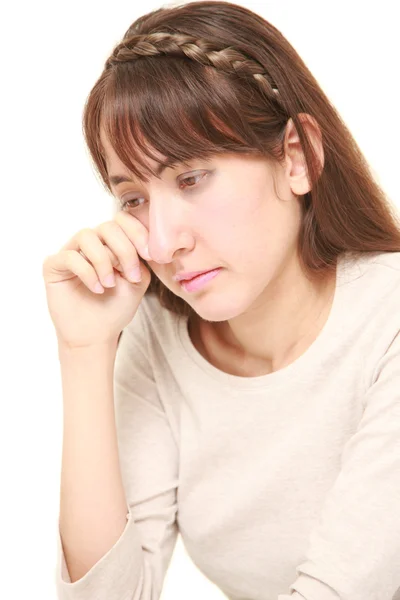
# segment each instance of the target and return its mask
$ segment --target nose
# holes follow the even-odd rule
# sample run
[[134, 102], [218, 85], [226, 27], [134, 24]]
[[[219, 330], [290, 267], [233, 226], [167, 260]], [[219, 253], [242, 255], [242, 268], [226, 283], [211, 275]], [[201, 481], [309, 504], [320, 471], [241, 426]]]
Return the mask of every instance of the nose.
[[193, 236], [187, 212], [182, 204], [182, 200], [164, 194], [162, 198], [152, 199], [150, 203], [149, 212], [148, 233], [149, 231], [148, 245], [151, 258], [156, 262], [162, 264], [166, 264], [172, 262], [176, 253], [179, 251], [192, 250], [194, 243]]

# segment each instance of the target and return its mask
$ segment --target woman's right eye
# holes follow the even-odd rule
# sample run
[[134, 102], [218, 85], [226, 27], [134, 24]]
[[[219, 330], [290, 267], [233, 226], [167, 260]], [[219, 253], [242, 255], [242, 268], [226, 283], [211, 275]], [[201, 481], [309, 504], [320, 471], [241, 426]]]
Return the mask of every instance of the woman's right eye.
[[[129, 199], [122, 202], [121, 205], [122, 210], [128, 205], [132, 202], [136, 202], [141, 199], [140, 196], [139, 198]], [[136, 206], [131, 206], [131, 208], [135, 208], [139, 205], [134, 205]]]

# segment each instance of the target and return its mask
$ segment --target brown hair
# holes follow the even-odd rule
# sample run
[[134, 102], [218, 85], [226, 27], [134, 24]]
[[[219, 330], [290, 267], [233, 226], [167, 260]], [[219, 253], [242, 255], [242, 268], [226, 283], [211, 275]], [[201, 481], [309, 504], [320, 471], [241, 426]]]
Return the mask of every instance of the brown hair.
[[[100, 140], [100, 124], [121, 161], [139, 180], [148, 181], [147, 174], [157, 175], [142, 162], [136, 148], [158, 162], [147, 147], [146, 142], [174, 163], [182, 163], [192, 158], [204, 158], [223, 152], [260, 155], [280, 165], [284, 158], [283, 140], [288, 119], [293, 120], [303, 148], [311, 191], [302, 197], [303, 218], [298, 243], [299, 256], [306, 274], [319, 276], [333, 269], [340, 254], [346, 251], [358, 253], [400, 251], [400, 226], [391, 204], [374, 177], [364, 156], [341, 118], [293, 47], [275, 27], [260, 16], [241, 6], [221, 1], [199, 1], [156, 10], [137, 19], [129, 28], [106, 62], [102, 73], [88, 96], [83, 115], [84, 136], [96, 170], [107, 190], [111, 192], [103, 149]], [[153, 273], [147, 293], [156, 293], [162, 305], [177, 314], [190, 316], [194, 311], [185, 301], [167, 289]], [[318, 160], [297, 116], [304, 112], [315, 118], [321, 131], [325, 158], [322, 173], [318, 167]]]

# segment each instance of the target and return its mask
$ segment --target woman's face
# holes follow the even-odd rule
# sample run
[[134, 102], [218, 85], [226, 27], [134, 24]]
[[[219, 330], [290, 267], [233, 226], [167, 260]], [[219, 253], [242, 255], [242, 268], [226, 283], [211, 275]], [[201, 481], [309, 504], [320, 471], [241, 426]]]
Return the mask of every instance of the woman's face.
[[[301, 217], [299, 199], [293, 194], [286, 171], [280, 166], [272, 167], [265, 159], [228, 153], [205, 160], [192, 160], [189, 166], [180, 165], [165, 169], [159, 179], [151, 178], [148, 184], [137, 182], [125, 182], [113, 187], [114, 196], [124, 205], [122, 210], [127, 211], [141, 222], [149, 231], [150, 268], [166, 287], [189, 304], [202, 319], [213, 322], [229, 320], [257, 306], [265, 289], [281, 272], [296, 252]], [[209, 270], [221, 267], [218, 275], [197, 291], [188, 292], [173, 276], [178, 273]], [[104, 137], [103, 140], [109, 175], [130, 175]], [[276, 179], [276, 191], [274, 187], [273, 171]]]

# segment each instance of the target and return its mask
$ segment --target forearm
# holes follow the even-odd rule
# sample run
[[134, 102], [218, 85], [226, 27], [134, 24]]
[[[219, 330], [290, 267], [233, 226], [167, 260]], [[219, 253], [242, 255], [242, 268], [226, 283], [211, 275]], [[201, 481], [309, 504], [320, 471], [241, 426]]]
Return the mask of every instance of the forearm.
[[120, 537], [127, 524], [126, 517], [128, 511], [120, 469], [114, 410], [113, 375], [117, 344], [113, 346], [105, 346], [88, 349], [84, 348], [69, 350], [59, 347], [63, 397], [63, 439], [60, 502], [60, 532], [65, 558], [72, 582], [79, 579], [108, 552]]

